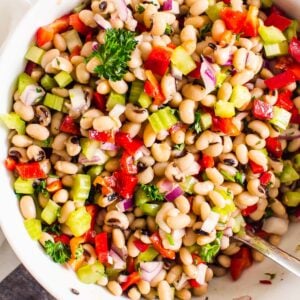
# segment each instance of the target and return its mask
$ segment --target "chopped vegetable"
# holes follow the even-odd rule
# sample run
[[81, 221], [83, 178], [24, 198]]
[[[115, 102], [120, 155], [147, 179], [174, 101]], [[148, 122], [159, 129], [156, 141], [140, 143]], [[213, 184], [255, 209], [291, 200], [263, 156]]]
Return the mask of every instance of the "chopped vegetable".
[[32, 162], [30, 163], [19, 163], [16, 165], [16, 169], [19, 175], [22, 179], [42, 179], [47, 177], [47, 175], [43, 170], [39, 162]]
[[283, 33], [277, 28], [273, 26], [265, 26], [261, 25], [258, 30], [259, 33], [265, 44], [272, 44], [279, 43], [286, 40], [286, 39]]
[[212, 64], [203, 56], [202, 57], [202, 62], [200, 67], [200, 71], [201, 77], [204, 83], [206, 94], [208, 94], [214, 90], [216, 86], [216, 71]]
[[217, 232], [216, 239], [211, 243], [205, 245], [201, 247], [200, 253], [201, 259], [206, 262], [211, 263], [213, 262], [215, 256], [216, 256], [220, 249], [222, 234], [222, 232]]
[[115, 81], [121, 80], [127, 71], [129, 66], [127, 64], [131, 57], [131, 53], [136, 48], [137, 42], [134, 37], [134, 33], [131, 32], [124, 29], [107, 29], [105, 36], [105, 42], [99, 46], [97, 50], [93, 52], [92, 56], [97, 57], [101, 61], [101, 65], [97, 66], [95, 70], [99, 77], [103, 77], [110, 80]]
[[108, 261], [108, 236], [106, 232], [100, 232], [102, 233], [98, 233], [95, 237], [95, 249], [98, 260], [102, 263], [107, 263]]
[[138, 181], [136, 176], [124, 173], [125, 172], [119, 171], [117, 171], [113, 173], [113, 175], [116, 181], [116, 184], [115, 191], [123, 197], [125, 198], [129, 198], [133, 196], [134, 192], [136, 186]]
[[276, 158], [280, 158], [281, 157], [283, 152], [280, 140], [278, 138], [274, 137], [268, 137], [266, 140], [266, 148], [268, 152], [269, 153]]
[[155, 74], [160, 76], [164, 76], [169, 66], [171, 58], [171, 53], [167, 48], [159, 47], [153, 47], [147, 59], [144, 63], [144, 66], [146, 70], [150, 70]]
[[250, 252], [249, 248], [245, 247], [241, 247], [238, 253], [234, 254], [231, 259], [230, 271], [232, 279], [236, 281], [241, 275], [243, 271], [247, 268], [251, 266], [252, 262], [251, 252]]
[[280, 175], [280, 182], [283, 183], [289, 183], [298, 180], [300, 177], [298, 173], [292, 166], [288, 164], [284, 164], [283, 170], [282, 171]]
[[135, 239], [133, 243], [134, 243], [135, 247], [138, 248], [141, 253], [142, 253], [148, 250], [149, 246], [149, 245], [144, 243], [140, 240], [139, 239]]
[[265, 80], [265, 83], [267, 87], [271, 90], [273, 90], [285, 87], [285, 86], [294, 82], [295, 82], [295, 76], [293, 72], [289, 70], [286, 71], [275, 76]]
[[14, 183], [14, 189], [17, 194], [32, 194], [34, 193], [34, 189], [33, 186], [34, 180], [30, 179], [23, 179], [20, 177], [18, 177]]
[[220, 12], [224, 9], [225, 5], [223, 1], [219, 2], [215, 3], [217, 4], [211, 5], [207, 8], [206, 13], [208, 16], [213, 22], [220, 18]]
[[130, 91], [129, 100], [132, 103], [136, 103], [138, 100], [140, 96], [144, 89], [144, 82], [140, 80], [136, 80], [132, 82]]
[[106, 104], [106, 108], [109, 112], [110, 111], [118, 104], [123, 105], [125, 105], [125, 95], [116, 93], [117, 92], [111, 91], [107, 100]]
[[58, 263], [63, 264], [69, 260], [71, 255], [70, 249], [69, 246], [61, 242], [56, 242], [54, 244], [51, 240], [47, 240], [44, 245], [46, 253], [51, 257], [54, 262]]
[[291, 25], [292, 22], [293, 21], [275, 12], [272, 12], [264, 22], [265, 25], [268, 26], [273, 26], [277, 27], [280, 31], [284, 31], [285, 30]]
[[159, 82], [153, 74], [151, 70], [146, 70], [145, 73], [147, 79], [144, 85], [144, 92], [149, 96], [153, 98], [154, 98], [154, 100], [153, 104], [158, 105], [159, 105], [163, 104], [166, 99], [162, 92]]
[[120, 147], [121, 147], [129, 153], [127, 154], [134, 155], [143, 145], [143, 141], [138, 138], [134, 138], [132, 139], [128, 133], [122, 132], [117, 132], [115, 136], [115, 144]]
[[91, 188], [91, 179], [90, 175], [84, 174], [75, 174], [73, 180], [73, 186], [72, 191], [73, 199], [74, 201], [83, 202], [88, 199], [90, 190]]
[[235, 116], [235, 109], [234, 104], [226, 101], [220, 100], [216, 102], [215, 109], [215, 114], [217, 117], [226, 118], [230, 118], [234, 116]]
[[149, 199], [153, 201], [164, 201], [164, 196], [159, 192], [158, 187], [152, 184], [148, 184], [146, 185], [142, 184], [141, 187], [141, 188], [146, 194]]
[[201, 113], [199, 112], [195, 112], [195, 118], [194, 122], [190, 127], [190, 129], [194, 131], [198, 134], [202, 131], [201, 124]]
[[168, 258], [174, 260], [176, 255], [175, 252], [176, 251], [166, 249], [163, 247], [161, 239], [158, 233], [159, 232], [155, 232], [151, 235], [150, 239], [155, 250], [159, 252], [163, 257]]
[[294, 59], [298, 62], [300, 63], [300, 41], [295, 37], [290, 41], [289, 48], [289, 52]]
[[39, 240], [41, 236], [42, 232], [41, 220], [35, 219], [26, 219], [28, 220], [24, 220], [24, 225], [28, 233], [31, 238], [31, 239], [35, 240]]
[[44, 99], [44, 100], [43, 104], [48, 107], [57, 111], [62, 111], [62, 110], [64, 103], [64, 98], [61, 97], [53, 94], [47, 93]]
[[154, 260], [159, 254], [154, 248], [150, 246], [145, 251], [140, 253], [137, 258], [138, 262], [150, 262]]
[[95, 283], [100, 280], [105, 276], [104, 266], [100, 263], [98, 262], [96, 262], [92, 264], [85, 265], [79, 268], [76, 273], [80, 281], [87, 284], [91, 284]]
[[68, 73], [65, 71], [61, 71], [61, 72], [54, 76], [54, 78], [60, 88], [64, 88], [70, 84], [73, 80], [72, 76]]
[[226, 7], [220, 12], [220, 17], [225, 23], [227, 29], [231, 30], [235, 33], [241, 33], [243, 30], [245, 21], [247, 16], [246, 13], [238, 11], [233, 10], [232, 8]]
[[8, 129], [15, 129], [18, 133], [19, 134], [24, 134], [25, 132], [25, 123], [20, 117], [20, 116], [13, 112], [10, 113], [5, 115], [0, 115], [0, 120], [6, 125]]
[[258, 18], [259, 10], [257, 6], [251, 5], [250, 4], [247, 14], [245, 22], [243, 26], [242, 33], [243, 31], [243, 36], [250, 37], [255, 37], [258, 35], [258, 31], [259, 23]]
[[289, 123], [291, 118], [291, 113], [284, 109], [276, 106], [274, 106], [273, 109], [273, 118], [269, 122], [279, 128], [279, 130], [283, 130], [287, 129]]
[[43, 56], [45, 54], [45, 50], [44, 50], [40, 48], [35, 46], [31, 46], [28, 50], [25, 56], [26, 59], [31, 61], [37, 64], [40, 64]]
[[258, 119], [265, 120], [269, 120], [273, 118], [273, 107], [272, 105], [267, 103], [260, 100], [255, 99], [253, 102], [252, 112], [254, 117]]
[[60, 206], [53, 201], [51, 200], [49, 200], [47, 204], [43, 210], [41, 214], [41, 216], [42, 220], [46, 222], [49, 225], [53, 224], [56, 220], [58, 216], [58, 214], [60, 210]]
[[300, 192], [287, 191], [284, 195], [283, 201], [285, 205], [287, 205], [289, 207], [298, 207], [296, 206], [300, 205]]
[[61, 132], [67, 133], [73, 135], [79, 135], [80, 133], [80, 129], [77, 123], [75, 123], [74, 119], [72, 117], [68, 116], [66, 116], [62, 121], [62, 122], [59, 129], [60, 129]]
[[70, 213], [66, 222], [66, 224], [70, 229], [73, 235], [76, 237], [80, 236], [85, 233], [90, 229], [91, 223], [91, 217], [89, 213], [87, 212], [85, 207], [81, 207]]
[[264, 47], [265, 53], [268, 58], [272, 58], [278, 56], [283, 56], [288, 54], [288, 45], [287, 41], [283, 41], [279, 43], [269, 44], [265, 44]]
[[126, 281], [125, 282], [121, 284], [122, 290], [125, 291], [131, 286], [136, 284], [141, 280], [139, 272], [136, 272], [132, 273], [128, 276]]
[[170, 107], [166, 107], [164, 108], [159, 110], [151, 114], [148, 119], [151, 125], [151, 126], [156, 133], [158, 133], [163, 130], [167, 130], [171, 128], [173, 125], [177, 123], [177, 119], [174, 115], [173, 111]]
[[185, 75], [189, 74], [190, 72], [194, 70], [197, 66], [193, 59], [192, 58], [186, 51], [182, 46], [178, 46], [173, 52], [171, 57], [171, 61], [173, 65]]
[[246, 105], [251, 101], [251, 94], [248, 89], [247, 87], [240, 85], [235, 85], [233, 88], [232, 93], [230, 98], [230, 102], [238, 109], [240, 109]]

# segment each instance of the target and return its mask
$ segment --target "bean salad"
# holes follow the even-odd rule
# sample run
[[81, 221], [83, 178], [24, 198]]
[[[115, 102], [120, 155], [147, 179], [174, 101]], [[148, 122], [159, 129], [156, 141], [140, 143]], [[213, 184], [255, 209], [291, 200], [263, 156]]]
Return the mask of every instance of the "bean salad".
[[74, 270], [82, 283], [104, 286], [115, 296], [125, 295], [134, 300], [143, 298], [169, 300], [176, 298], [186, 300], [207, 294], [210, 280], [228, 273], [236, 281], [252, 263], [263, 261], [263, 255], [231, 238], [235, 234], [254, 233], [275, 245], [279, 244], [290, 223], [300, 220], [300, 130], [300, 41], [298, 37], [298, 22], [288, 17], [269, 0], [93, 0], [84, 1], [71, 12], [38, 29], [33, 42], [25, 55], [26, 67], [18, 77], [11, 112], [0, 117], [9, 130], [10, 145], [5, 165], [14, 175], [14, 188], [29, 237], [38, 241], [52, 260]]

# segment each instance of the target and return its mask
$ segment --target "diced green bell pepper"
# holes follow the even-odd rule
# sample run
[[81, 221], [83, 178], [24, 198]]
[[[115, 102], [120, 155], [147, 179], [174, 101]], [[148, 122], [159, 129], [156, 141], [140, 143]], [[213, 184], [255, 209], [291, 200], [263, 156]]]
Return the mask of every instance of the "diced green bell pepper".
[[87, 174], [91, 176], [89, 177], [91, 177], [92, 181], [99, 175], [100, 175], [103, 170], [103, 166], [101, 165], [94, 165], [96, 166], [92, 166], [88, 171]]
[[175, 48], [172, 54], [171, 59], [172, 64], [185, 75], [186, 75], [196, 68], [197, 66], [194, 60], [193, 59], [186, 51], [182, 46], [177, 46], [179, 47]]
[[216, 102], [215, 107], [215, 115], [222, 118], [230, 118], [234, 116], [235, 116], [235, 107], [233, 103], [224, 101], [222, 100], [220, 100]]
[[297, 171], [292, 166], [288, 164], [284, 164], [284, 166], [281, 174], [280, 175], [280, 182], [284, 183], [288, 183], [293, 182], [299, 179], [300, 177]]
[[18, 177], [14, 183], [14, 189], [17, 194], [32, 194], [34, 193], [34, 189], [33, 186], [34, 180], [30, 179], [23, 179], [20, 177]]
[[87, 212], [85, 207], [81, 207], [71, 213], [70, 214], [66, 222], [66, 224], [70, 229], [74, 236], [78, 237], [82, 235], [90, 229], [91, 221], [91, 215]]
[[298, 37], [297, 36], [298, 21], [297, 20], [293, 20], [291, 24], [284, 32], [285, 36], [287, 37], [288, 41], [292, 41], [290, 40], [294, 37]]
[[300, 205], [300, 192], [295, 191], [288, 191], [290, 192], [286, 192], [284, 195], [283, 201], [285, 205], [287, 205], [289, 207], [298, 207], [296, 206]]
[[220, 13], [223, 9], [225, 7], [225, 3], [223, 2], [217, 2], [216, 4], [212, 5], [210, 5], [206, 11], [206, 13], [208, 16], [213, 22], [220, 18]]
[[145, 214], [150, 216], [155, 217], [159, 210], [161, 206], [159, 204], [151, 203], [145, 203], [141, 205], [140, 208]]
[[272, 44], [265, 44], [264, 47], [265, 52], [266, 56], [266, 57], [270, 58], [280, 56], [287, 55], [288, 53], [288, 42], [286, 41], [281, 41], [283, 42]]
[[76, 273], [80, 281], [87, 284], [94, 284], [105, 276], [104, 266], [100, 263], [97, 260], [95, 263], [90, 265], [88, 264], [81, 267], [76, 271]]
[[270, 44], [279, 43], [286, 40], [286, 39], [284, 35], [277, 27], [271, 26], [267, 26], [261, 25], [258, 30], [259, 34], [263, 40], [265, 44]]
[[150, 246], [146, 251], [142, 252], [138, 255], [137, 261], [140, 262], [150, 262], [154, 260], [158, 255], [158, 253], [154, 248]]
[[235, 85], [233, 88], [232, 93], [230, 98], [230, 102], [238, 109], [242, 108], [244, 106], [251, 101], [251, 94], [248, 89], [247, 87], [240, 85]]

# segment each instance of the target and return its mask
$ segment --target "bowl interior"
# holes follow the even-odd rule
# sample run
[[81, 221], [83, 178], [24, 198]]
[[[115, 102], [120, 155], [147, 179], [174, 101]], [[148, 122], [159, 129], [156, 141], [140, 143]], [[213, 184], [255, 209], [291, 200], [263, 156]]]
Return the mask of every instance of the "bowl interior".
[[[23, 220], [19, 212], [18, 201], [12, 189], [12, 179], [6, 171], [4, 165], [0, 163], [1, 193], [0, 202], [1, 206], [0, 213], [1, 226], [10, 244], [18, 257], [36, 279], [52, 294], [59, 299], [90, 299], [117, 299], [104, 289], [95, 285], [86, 285], [79, 282], [73, 272], [52, 262], [44, 253], [40, 245], [29, 238], [23, 226]], [[10, 111], [12, 103], [12, 95], [17, 76], [24, 67], [24, 55], [37, 28], [52, 21], [56, 18], [70, 11], [80, 0], [55, 0], [51, 1], [38, 1], [25, 16], [7, 42], [0, 59], [0, 114], [6, 113]], [[231, 299], [248, 294], [255, 299], [280, 299], [288, 295], [289, 300], [299, 299], [300, 290], [299, 279], [293, 275], [277, 266], [267, 259], [264, 263], [256, 265], [246, 272], [238, 282], [232, 283], [229, 277], [213, 280], [209, 288], [209, 298], [215, 300]], [[295, 251], [297, 245], [300, 241], [299, 224], [291, 227], [282, 244], [283, 248], [292, 254], [300, 256]], [[7, 130], [0, 126], [0, 142], [2, 146], [0, 150], [0, 161], [4, 161], [7, 154]], [[270, 287], [259, 284], [259, 279], [266, 279], [266, 272], [278, 274]], [[75, 296], [71, 291], [72, 287], [81, 293]]]

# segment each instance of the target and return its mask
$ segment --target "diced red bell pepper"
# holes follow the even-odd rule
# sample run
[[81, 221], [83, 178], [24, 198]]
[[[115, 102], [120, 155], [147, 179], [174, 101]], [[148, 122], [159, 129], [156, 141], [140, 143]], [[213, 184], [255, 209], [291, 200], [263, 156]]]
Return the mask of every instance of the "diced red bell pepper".
[[273, 11], [265, 21], [264, 24], [267, 26], [274, 26], [281, 30], [282, 31], [286, 30], [290, 25], [292, 22], [293, 21], [277, 13], [274, 12]]
[[264, 172], [264, 168], [260, 165], [256, 164], [254, 161], [250, 160], [249, 159], [249, 164], [251, 171], [255, 174], [259, 174], [263, 172]]
[[123, 291], [126, 291], [129, 287], [138, 283], [141, 279], [139, 272], [133, 272], [135, 273], [131, 273], [127, 278], [126, 282], [122, 283], [121, 286]]
[[41, 167], [39, 162], [31, 162], [29, 163], [19, 163], [16, 165], [16, 169], [19, 175], [22, 179], [43, 179], [47, 178], [47, 176]]
[[300, 80], [300, 64], [298, 63], [294, 63], [290, 65], [289, 65], [288, 69], [293, 73], [296, 79], [296, 80]]
[[70, 59], [75, 56], [80, 56], [81, 51], [82, 47], [78, 45], [76, 46], [75, 46], [72, 50], [70, 54]]
[[114, 143], [114, 137], [110, 134], [112, 133], [106, 132], [99, 132], [95, 130], [89, 130], [89, 139], [90, 139], [105, 143], [107, 142]]
[[223, 0], [224, 3], [228, 5], [232, 4], [231, 3], [231, 0]]
[[85, 41], [86, 43], [93, 40], [93, 31], [89, 31], [86, 35], [85, 37]]
[[87, 26], [83, 23], [79, 17], [79, 13], [76, 13], [69, 16], [69, 22], [70, 26], [71, 26], [79, 33], [84, 34], [82, 35], [87, 35], [91, 30], [91, 28]]
[[78, 124], [76, 124], [73, 118], [69, 116], [66, 116], [63, 120], [60, 126], [60, 131], [66, 133], [74, 135], [78, 135], [80, 134], [80, 130]]
[[134, 138], [132, 139], [128, 133], [122, 132], [120, 131], [115, 134], [115, 144], [120, 147], [121, 147], [125, 150], [131, 155], [134, 155], [144, 144], [142, 140], [138, 138]]
[[296, 80], [295, 76], [293, 72], [289, 70], [287, 70], [273, 77], [269, 78], [264, 81], [267, 87], [271, 90], [279, 89], [284, 87], [290, 84], [295, 82]]
[[292, 92], [288, 90], [282, 91], [284, 92], [279, 93], [277, 102], [274, 104], [277, 106], [283, 108], [288, 111], [292, 110], [292, 109], [294, 105], [291, 99], [292, 95]]
[[135, 239], [137, 240], [134, 240], [134, 244], [137, 249], [139, 249], [140, 252], [144, 252], [148, 250], [149, 246], [150, 245], [146, 244], [140, 240], [139, 239]]
[[124, 151], [121, 157], [120, 162], [120, 167], [121, 171], [125, 172], [127, 174], [136, 174], [138, 173], [138, 169], [136, 164], [134, 164], [134, 160], [133, 156], [128, 153], [125, 151]]
[[202, 171], [208, 168], [212, 168], [214, 165], [214, 159], [213, 157], [209, 155], [203, 154], [201, 159], [200, 159], [199, 163], [201, 167], [201, 171]]
[[255, 204], [250, 206], [249, 206], [241, 211], [241, 214], [244, 216], [249, 216], [249, 215], [257, 210], [257, 204]]
[[70, 243], [70, 237], [65, 234], [60, 234], [62, 235], [58, 235], [54, 237], [54, 241], [56, 242], [60, 242], [66, 245], [69, 245]]
[[172, 43], [167, 44], [167, 47], [173, 49], [175, 49], [177, 47], [174, 43], [170, 42]]
[[138, 180], [136, 176], [129, 174], [127, 174], [121, 171], [117, 171], [113, 173], [113, 178], [114, 176], [116, 184], [115, 189], [115, 191], [120, 195], [125, 198], [130, 198], [133, 196], [135, 188], [137, 184]]
[[277, 137], [268, 137], [266, 140], [266, 148], [269, 154], [270, 154], [276, 158], [280, 158], [281, 157], [283, 152], [282, 147], [280, 141]]
[[237, 127], [233, 124], [232, 119], [233, 118], [222, 118], [214, 116], [212, 118], [212, 128], [210, 128], [214, 131], [220, 131], [230, 136], [236, 136], [240, 134], [240, 132]]
[[51, 193], [53, 193], [61, 189], [62, 189], [62, 184], [61, 180], [57, 179], [58, 180], [53, 181], [49, 184], [46, 186], [46, 190]]
[[144, 85], [144, 92], [154, 99], [154, 100], [153, 104], [158, 105], [159, 105], [163, 104], [166, 99], [162, 92], [161, 87], [159, 83], [153, 74], [152, 71], [148, 70], [146, 70], [145, 73], [147, 77], [147, 79]]
[[104, 96], [96, 92], [94, 92], [93, 96], [92, 101], [96, 108], [102, 111], [103, 112], [107, 111], [106, 110], [106, 100]]
[[299, 124], [300, 126], [300, 113], [297, 108], [298, 107], [294, 106], [293, 107], [291, 111], [291, 115], [292, 113], [290, 123], [297, 124]]
[[136, 267], [135, 260], [133, 257], [129, 256], [128, 256], [126, 260], [127, 268], [127, 272], [130, 274], [136, 271]]
[[197, 279], [189, 279], [188, 281], [191, 287], [194, 288], [199, 288], [201, 285], [195, 280]]
[[200, 70], [201, 66], [201, 62], [195, 62], [197, 67], [186, 76], [188, 76], [196, 79], [200, 79], [201, 77]]
[[54, 33], [59, 33], [63, 32], [67, 30], [69, 26], [69, 19], [70, 15], [68, 14], [57, 19], [52, 23], [49, 25], [54, 31]]
[[250, 37], [256, 37], [258, 34], [258, 29], [259, 25], [258, 16], [259, 11], [258, 7], [254, 6], [255, 5], [250, 5], [244, 25], [242, 32], [243, 32], [243, 36]]
[[252, 262], [252, 257], [249, 248], [245, 247], [241, 247], [241, 249], [237, 253], [233, 255], [231, 259], [230, 272], [233, 280], [237, 280], [241, 275], [243, 271], [247, 268], [251, 266]]
[[257, 99], [256, 98], [253, 102], [252, 113], [255, 118], [263, 120], [268, 120], [272, 119], [273, 115], [273, 109], [272, 105]]
[[202, 264], [200, 263], [204, 263], [204, 262], [200, 256], [194, 253], [192, 253], [193, 263], [193, 264], [197, 265], [195, 266]]
[[220, 13], [220, 17], [225, 23], [227, 29], [231, 30], [235, 33], [241, 33], [244, 27], [244, 24], [247, 16], [246, 13], [238, 11], [234, 11], [234, 10], [228, 7], [225, 7]]
[[107, 263], [108, 261], [108, 237], [107, 232], [100, 232], [102, 233], [98, 233], [95, 237], [95, 248], [96, 254], [100, 263]]
[[175, 251], [163, 248], [162, 241], [160, 237], [158, 232], [154, 232], [151, 236], [150, 239], [155, 250], [159, 252], [163, 257], [168, 258], [172, 260], [174, 260], [176, 256]]
[[86, 242], [94, 244], [95, 242], [96, 231], [95, 230], [96, 219], [99, 209], [99, 207], [98, 206], [94, 204], [89, 204], [91, 205], [87, 205], [86, 208], [87, 212], [90, 214], [91, 218], [91, 224], [90, 228], [84, 235]]
[[270, 183], [272, 175], [270, 174], [272, 173], [267, 172], [263, 172], [260, 177], [259, 179], [261, 184], [261, 185], [266, 186]]
[[146, 70], [150, 70], [155, 74], [159, 75], [160, 76], [164, 76], [168, 69], [170, 62], [171, 56], [171, 52], [165, 48], [161, 47], [153, 47], [153, 48], [148, 57], [144, 63], [144, 67]]
[[270, 11], [270, 13], [274, 13], [280, 15], [284, 15], [284, 12], [278, 7], [274, 5], [272, 5]]
[[295, 37], [294, 36], [290, 42], [289, 47], [289, 52], [294, 59], [298, 62], [300, 63], [300, 41]]
[[16, 167], [17, 163], [13, 158], [9, 157], [7, 157], [5, 161], [5, 165], [6, 169], [10, 171], [14, 171]]

